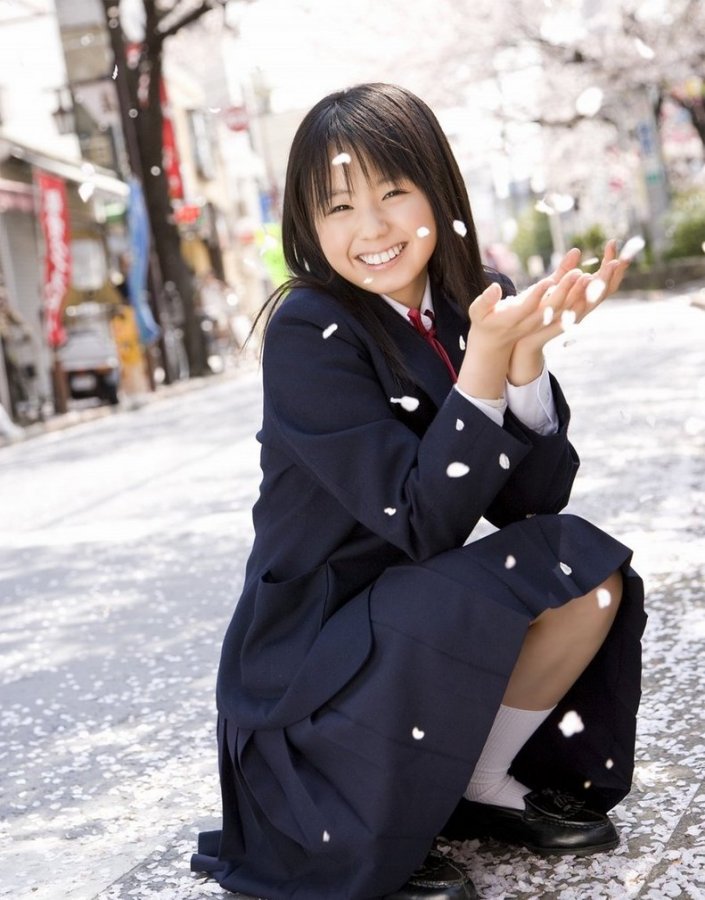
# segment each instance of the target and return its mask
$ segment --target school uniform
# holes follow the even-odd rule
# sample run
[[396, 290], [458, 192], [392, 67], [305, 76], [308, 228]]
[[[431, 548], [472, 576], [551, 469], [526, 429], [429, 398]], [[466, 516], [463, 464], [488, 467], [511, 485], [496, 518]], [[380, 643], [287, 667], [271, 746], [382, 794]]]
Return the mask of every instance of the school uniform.
[[[631, 550], [579, 517], [558, 514], [568, 501], [579, 460], [567, 437], [569, 410], [558, 383], [550, 377], [558, 424], [555, 434], [539, 435], [508, 410], [500, 424], [455, 389], [444, 362], [421, 336], [379, 297], [380, 315], [410, 374], [401, 385], [368, 330], [329, 293], [296, 288], [277, 311], [265, 337], [263, 364], [262, 483], [253, 514], [256, 538], [246, 569], [244, 588], [224, 641], [217, 686], [218, 736], [223, 807], [223, 831], [202, 834], [191, 868], [211, 873], [227, 889], [273, 900], [371, 900], [396, 890], [418, 866], [463, 794], [491, 727], [530, 622], [542, 612], [588, 592], [621, 567], [625, 593], [614, 625], [596, 658], [515, 759], [511, 772], [528, 788], [554, 787], [576, 793], [595, 809], [608, 810], [628, 792], [632, 777], [636, 714], [640, 693], [640, 638], [644, 624], [642, 584], [630, 566]], [[462, 362], [468, 316], [434, 291], [437, 336], [457, 370]], [[567, 738], [558, 726], [567, 710], [579, 713], [585, 730]], [[483, 515], [500, 530], [463, 546]]]

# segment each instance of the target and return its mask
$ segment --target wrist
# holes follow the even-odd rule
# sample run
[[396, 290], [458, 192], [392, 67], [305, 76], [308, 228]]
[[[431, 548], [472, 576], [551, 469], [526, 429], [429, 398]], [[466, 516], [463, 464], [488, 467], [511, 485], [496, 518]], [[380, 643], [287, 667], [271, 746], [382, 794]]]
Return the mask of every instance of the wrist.
[[512, 353], [509, 361], [507, 379], [513, 386], [522, 386], [532, 382], [539, 377], [545, 365], [545, 361], [542, 347], [533, 347], [521, 346], [518, 342]]
[[471, 329], [463, 362], [458, 373], [458, 387], [471, 396], [489, 399], [503, 399], [512, 347], [495, 345], [482, 340], [472, 339], [472, 329]]

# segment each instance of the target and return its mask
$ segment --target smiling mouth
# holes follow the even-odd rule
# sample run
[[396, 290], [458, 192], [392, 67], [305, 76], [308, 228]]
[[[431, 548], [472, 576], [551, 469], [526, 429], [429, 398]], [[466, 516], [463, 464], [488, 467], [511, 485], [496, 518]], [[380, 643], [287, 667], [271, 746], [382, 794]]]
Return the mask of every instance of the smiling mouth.
[[365, 254], [359, 254], [358, 258], [369, 266], [379, 266], [389, 262], [399, 256], [406, 244], [400, 243], [389, 248], [379, 253]]

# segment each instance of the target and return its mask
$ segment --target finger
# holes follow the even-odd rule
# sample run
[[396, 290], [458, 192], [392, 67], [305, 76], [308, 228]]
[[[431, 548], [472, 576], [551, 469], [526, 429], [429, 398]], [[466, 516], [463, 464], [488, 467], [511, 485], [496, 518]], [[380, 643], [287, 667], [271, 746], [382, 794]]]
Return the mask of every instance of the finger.
[[603, 257], [602, 265], [611, 261], [617, 258], [617, 243], [616, 239], [610, 239], [605, 246]]
[[558, 283], [549, 287], [544, 293], [540, 304], [543, 308], [550, 306], [556, 310], [564, 306], [568, 295], [581, 277], [585, 277], [580, 269], [574, 268], [564, 274]]
[[607, 294], [614, 293], [619, 287], [629, 267], [630, 260], [616, 260], [608, 282], [608, 287]]
[[470, 309], [474, 314], [485, 315], [495, 306], [502, 296], [502, 289], [500, 284], [496, 282], [492, 282], [483, 292], [474, 299], [470, 305]]
[[578, 266], [582, 254], [578, 248], [572, 248], [565, 254], [558, 267], [552, 276], [556, 282], [560, 281], [562, 277], [570, 271]]

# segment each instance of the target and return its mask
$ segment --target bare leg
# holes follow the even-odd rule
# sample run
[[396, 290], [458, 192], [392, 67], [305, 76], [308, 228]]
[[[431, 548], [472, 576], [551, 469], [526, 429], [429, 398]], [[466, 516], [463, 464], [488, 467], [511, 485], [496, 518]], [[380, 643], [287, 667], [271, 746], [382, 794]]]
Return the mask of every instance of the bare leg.
[[617, 570], [597, 588], [588, 594], [575, 599], [558, 608], [545, 610], [531, 625], [510, 678], [503, 700], [504, 705], [525, 710], [545, 710], [556, 705], [586, 668], [601, 646], [613, 623], [621, 600], [623, 586], [621, 573]]
[[515, 755], [582, 673], [600, 648], [612, 625], [620, 603], [623, 585], [621, 573], [617, 571], [590, 593], [570, 601], [561, 607], [544, 611], [531, 625], [508, 683], [501, 706], [465, 793], [467, 800], [522, 810], [527, 788], [507, 773]]

